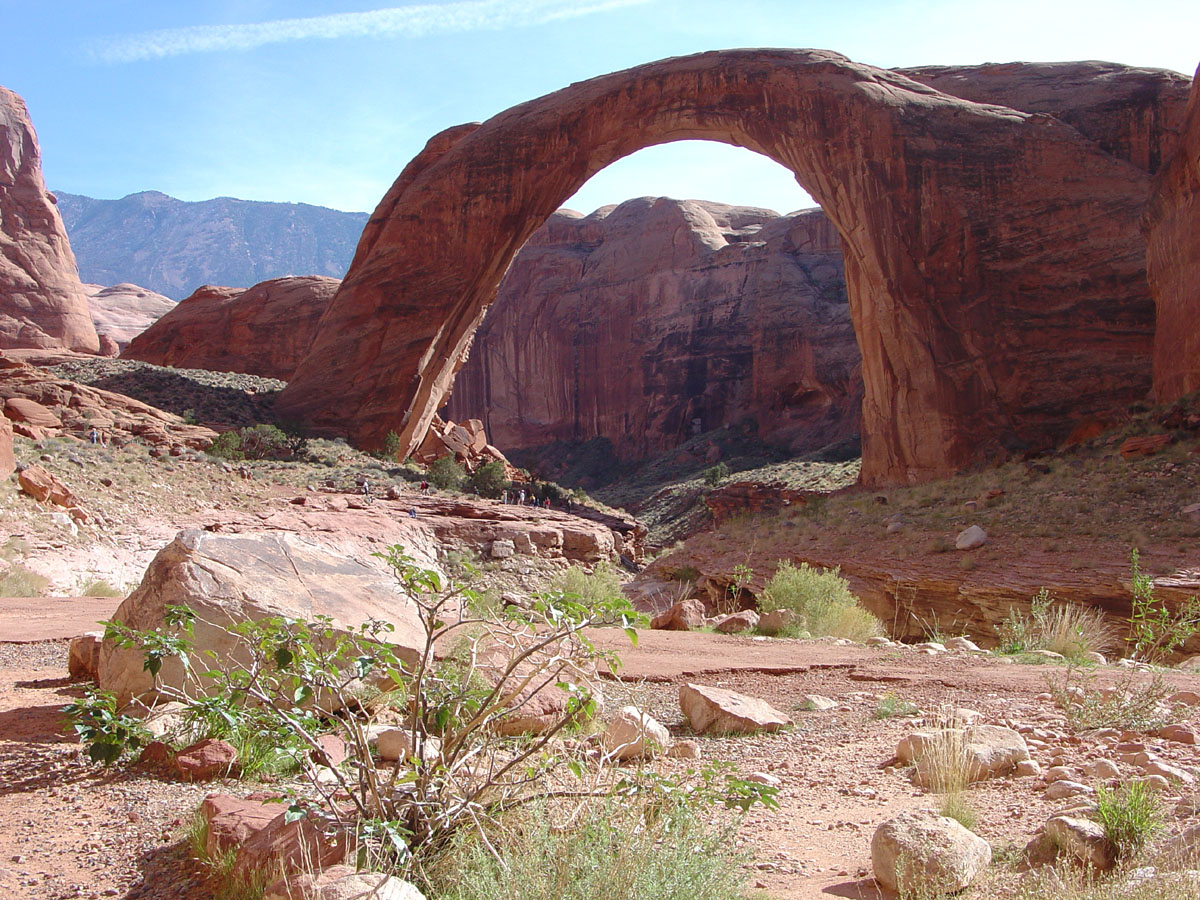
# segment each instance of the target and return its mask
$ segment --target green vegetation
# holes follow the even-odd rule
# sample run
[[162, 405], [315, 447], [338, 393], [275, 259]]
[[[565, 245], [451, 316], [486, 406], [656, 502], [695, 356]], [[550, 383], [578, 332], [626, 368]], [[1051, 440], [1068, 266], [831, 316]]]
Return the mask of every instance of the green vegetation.
[[1068, 725], [1075, 731], [1085, 731], [1104, 728], [1144, 731], [1155, 730], [1166, 723], [1161, 703], [1173, 692], [1173, 688], [1157, 673], [1147, 679], [1127, 669], [1117, 683], [1107, 687], [1099, 687], [1095, 682], [1095, 676], [1081, 673], [1076, 667], [1069, 666], [1059, 678], [1047, 678], [1047, 688], [1057, 705], [1064, 711]]
[[1005, 654], [1016, 654], [1033, 650], [1046, 650], [1061, 654], [1069, 659], [1078, 660], [1093, 652], [1103, 653], [1111, 649], [1116, 642], [1112, 627], [1100, 609], [1056, 601], [1044, 587], [1032, 599], [1029, 615], [1023, 614], [1014, 607], [1010, 607], [1005, 620], [995, 628], [999, 642], [998, 651]]
[[112, 585], [107, 581], [103, 579], [91, 579], [80, 586], [79, 591], [80, 595], [86, 597], [123, 597], [126, 593], [125, 591]]
[[303, 453], [306, 443], [304, 438], [287, 434], [274, 424], [258, 424], [233, 431], [227, 431], [217, 436], [206, 452], [211, 456], [228, 460], [277, 460], [292, 459]]
[[916, 705], [899, 697], [893, 693], [888, 692], [881, 697], [872, 715], [872, 719], [884, 719], [894, 717], [902, 717], [918, 715], [920, 711]]
[[440, 490], [459, 490], [467, 479], [466, 470], [451, 456], [445, 456], [437, 459], [428, 466], [428, 481]]
[[552, 588], [590, 608], [602, 608], [604, 604], [619, 600], [623, 597], [619, 573], [608, 563], [598, 563], [590, 573], [578, 566], [572, 566], [552, 581]]
[[470, 488], [478, 492], [480, 496], [487, 498], [499, 498], [503, 492], [511, 486], [511, 481], [508, 479], [504, 463], [499, 460], [494, 460], [480, 466], [470, 478], [468, 482]]
[[1127, 641], [1132, 645], [1134, 658], [1153, 663], [1162, 663], [1177, 649], [1200, 630], [1200, 599], [1192, 596], [1179, 610], [1172, 612], [1165, 601], [1154, 596], [1153, 579], [1141, 572], [1139, 551], [1135, 547], [1130, 554], [1132, 589], [1132, 607]]
[[730, 470], [727, 464], [723, 462], [720, 462], [715, 465], [705, 470], [702, 477], [706, 485], [713, 487], [718, 486], [729, 477]]
[[741, 861], [732, 850], [732, 829], [706, 824], [699, 811], [685, 801], [660, 802], [637, 796], [612, 800], [582, 809], [575, 820], [557, 821], [552, 809], [542, 806], [507, 818], [490, 838], [491, 848], [473, 836], [460, 840], [444, 862], [434, 894], [443, 900], [626, 900], [630, 898], [654, 898], [658, 900], [726, 900], [743, 897]]
[[807, 631], [814, 636], [829, 636], [858, 641], [883, 633], [881, 625], [875, 617], [858, 605], [846, 579], [842, 578], [837, 569], [829, 570], [814, 568], [805, 563], [795, 566], [784, 560], [766, 585], [759, 599], [759, 606], [763, 613], [785, 608], [796, 613], [798, 619], [797, 630]]
[[140, 719], [119, 712], [115, 695], [106, 690], [88, 689], [83, 697], [66, 706], [63, 710], [81, 740], [87, 745], [89, 757], [93, 761], [108, 765], [118, 762], [126, 754], [133, 753], [150, 740], [149, 733]]
[[47, 589], [50, 583], [49, 579], [28, 569], [20, 564], [12, 564], [0, 574], [0, 597], [30, 597], [41, 596]]
[[1106, 838], [1112, 847], [1117, 859], [1128, 859], [1140, 852], [1153, 837], [1163, 829], [1164, 825], [1161, 804], [1157, 792], [1140, 780], [1123, 784], [1115, 790], [1104, 786], [1098, 787], [1096, 819], [1103, 826]]

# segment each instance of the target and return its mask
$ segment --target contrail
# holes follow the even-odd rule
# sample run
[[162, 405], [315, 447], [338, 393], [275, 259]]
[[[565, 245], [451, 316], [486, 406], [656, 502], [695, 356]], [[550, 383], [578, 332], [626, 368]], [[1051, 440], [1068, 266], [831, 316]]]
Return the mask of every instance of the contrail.
[[429, 35], [532, 26], [642, 4], [650, 0], [466, 0], [442, 5], [429, 3], [368, 11], [236, 25], [195, 26], [157, 30], [96, 40], [88, 49], [93, 59], [108, 63], [127, 63], [195, 53], [251, 49], [270, 44], [301, 40], [386, 36], [417, 37]]

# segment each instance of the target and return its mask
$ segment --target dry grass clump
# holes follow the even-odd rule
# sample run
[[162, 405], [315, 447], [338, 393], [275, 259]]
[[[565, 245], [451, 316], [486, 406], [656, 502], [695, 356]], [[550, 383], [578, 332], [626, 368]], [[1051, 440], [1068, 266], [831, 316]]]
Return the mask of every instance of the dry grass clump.
[[1069, 659], [1080, 659], [1094, 652], [1103, 654], [1118, 645], [1118, 636], [1102, 610], [1055, 600], [1045, 587], [1032, 598], [1029, 614], [1024, 614], [1011, 606], [1004, 621], [995, 628], [999, 642], [999, 650], [1004, 653], [1018, 653], [1033, 650], [1046, 650], [1061, 654]]
[[882, 625], [876, 617], [858, 605], [857, 598], [850, 592], [848, 581], [840, 576], [838, 569], [823, 569], [812, 567], [805, 563], [796, 566], [785, 560], [766, 584], [759, 598], [759, 609], [764, 612], [787, 609], [795, 613], [798, 619], [796, 631], [806, 631], [813, 637], [828, 636], [858, 641], [882, 634]]
[[1154, 730], [1166, 724], [1169, 717], [1163, 705], [1166, 699], [1174, 690], [1157, 672], [1144, 681], [1136, 672], [1126, 672], [1114, 686], [1102, 688], [1096, 686], [1094, 676], [1086, 676], [1070, 666], [1059, 678], [1047, 678], [1047, 688], [1057, 705], [1064, 711], [1068, 725], [1077, 732], [1107, 728], [1143, 731]]

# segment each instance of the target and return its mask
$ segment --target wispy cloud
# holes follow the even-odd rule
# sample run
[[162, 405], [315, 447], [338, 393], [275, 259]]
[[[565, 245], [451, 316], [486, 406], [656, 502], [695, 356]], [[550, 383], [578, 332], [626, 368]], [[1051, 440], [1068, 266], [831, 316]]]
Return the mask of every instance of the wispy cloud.
[[89, 49], [94, 60], [110, 63], [127, 63], [195, 53], [248, 50], [269, 44], [302, 40], [389, 36], [410, 37], [538, 25], [643, 4], [652, 0], [462, 0], [445, 4], [430, 3], [359, 12], [234, 25], [195, 26], [151, 31], [96, 40]]

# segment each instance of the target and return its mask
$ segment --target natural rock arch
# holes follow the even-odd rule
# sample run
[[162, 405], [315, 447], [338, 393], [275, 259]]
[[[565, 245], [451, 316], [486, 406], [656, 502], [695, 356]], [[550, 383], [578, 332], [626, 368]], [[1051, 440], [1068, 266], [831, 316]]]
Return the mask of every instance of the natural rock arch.
[[[745, 147], [784, 164], [823, 207], [843, 238], [852, 315], [862, 353], [865, 388], [863, 481], [877, 483], [934, 478], [1001, 451], [1061, 438], [1070, 410], [1139, 398], [1149, 388], [1150, 308], [1137, 220], [1150, 175], [1054, 117], [957, 99], [897, 73], [855, 63], [833, 52], [805, 50], [737, 50], [666, 60], [589, 80], [510, 109], [486, 122], [444, 130], [408, 165], [369, 220], [348, 275], [321, 322], [315, 342], [277, 405], [282, 414], [375, 446], [394, 428], [408, 451], [420, 442], [513, 255], [540, 224], [598, 170], [644, 147], [678, 140], [709, 139]], [[629, 361], [613, 360], [614, 378]]]

